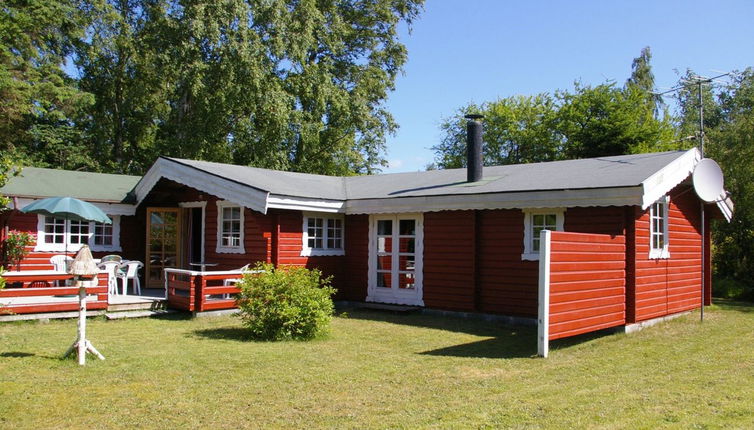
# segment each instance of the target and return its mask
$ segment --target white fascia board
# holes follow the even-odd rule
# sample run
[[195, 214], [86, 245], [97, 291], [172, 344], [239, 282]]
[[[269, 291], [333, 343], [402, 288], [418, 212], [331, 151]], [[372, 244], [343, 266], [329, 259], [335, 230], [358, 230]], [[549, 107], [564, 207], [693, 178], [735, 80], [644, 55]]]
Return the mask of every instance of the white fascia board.
[[642, 186], [644, 191], [641, 204], [642, 210], [646, 210], [652, 204], [672, 190], [676, 186], [682, 182], [692, 174], [695, 167], [701, 159], [701, 155], [697, 148], [692, 148], [681, 156], [658, 171], [642, 182]]
[[295, 197], [275, 195], [269, 195], [267, 199], [267, 208], [309, 211], [331, 213], [345, 213], [345, 202], [338, 200], [329, 200]]
[[544, 208], [591, 207], [600, 206], [634, 206], [642, 203], [642, 190], [641, 186], [631, 187], [591, 189], [479, 194], [434, 196], [382, 199], [350, 200], [346, 202], [346, 214], [369, 214], [419, 212], [429, 212], [449, 210], [517, 209]]
[[140, 204], [161, 178], [166, 178], [218, 197], [222, 199], [262, 213], [266, 213], [268, 192], [260, 190], [234, 182], [164, 158], [160, 158], [153, 165], [134, 189], [136, 194], [137, 204]]
[[[109, 203], [88, 201], [90, 203], [98, 208], [108, 215], [116, 215], [131, 216], [135, 215], [136, 205], [121, 203]], [[43, 199], [43, 198], [36, 199], [32, 198], [18, 198], [16, 200], [18, 204], [14, 209], [20, 209], [25, 207], [35, 201]]]
[[734, 204], [728, 195], [727, 191], [723, 191], [724, 197], [722, 195], [716, 202], [717, 206], [725, 218], [727, 222], [731, 221], [734, 211]]

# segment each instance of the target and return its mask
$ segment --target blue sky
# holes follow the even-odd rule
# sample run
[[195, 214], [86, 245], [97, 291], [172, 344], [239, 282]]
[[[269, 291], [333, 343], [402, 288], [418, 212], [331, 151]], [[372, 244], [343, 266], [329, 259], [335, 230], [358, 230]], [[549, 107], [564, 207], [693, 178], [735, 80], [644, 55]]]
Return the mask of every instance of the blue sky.
[[611, 79], [622, 85], [630, 74], [632, 61], [646, 45], [651, 47], [653, 72], [658, 89], [673, 88], [682, 72], [689, 68], [702, 75], [709, 76], [754, 65], [754, 1], [660, 1], [580, 1], [428, 0], [424, 12], [414, 24], [411, 33], [402, 31], [401, 40], [407, 47], [409, 55], [404, 74], [397, 79], [395, 91], [390, 95], [387, 106], [400, 126], [396, 135], [388, 138], [387, 158], [391, 164], [384, 173], [421, 170], [434, 158], [430, 148], [441, 138], [439, 122], [470, 101], [478, 103], [519, 94], [527, 95], [571, 88], [577, 79], [586, 84], [599, 84]]

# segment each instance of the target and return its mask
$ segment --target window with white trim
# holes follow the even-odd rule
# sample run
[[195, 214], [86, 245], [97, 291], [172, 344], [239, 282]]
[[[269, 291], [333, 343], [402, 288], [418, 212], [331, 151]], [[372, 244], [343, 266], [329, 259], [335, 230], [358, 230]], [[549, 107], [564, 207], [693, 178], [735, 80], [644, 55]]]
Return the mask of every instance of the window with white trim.
[[301, 255], [304, 256], [327, 255], [344, 255], [344, 220], [342, 215], [332, 214], [310, 213], [305, 213], [303, 220], [303, 239]]
[[650, 247], [649, 258], [656, 259], [664, 259], [669, 258], [668, 221], [668, 213], [669, 197], [665, 196], [660, 199], [651, 205], [649, 210], [650, 226]]
[[217, 201], [218, 214], [217, 215], [217, 239], [216, 252], [221, 253], [245, 253], [244, 244], [244, 208], [236, 204], [224, 201]]
[[531, 210], [524, 210], [524, 251], [522, 255], [522, 260], [539, 260], [540, 242], [540, 234], [542, 230], [559, 231], [564, 231], [564, 209], [535, 209]]
[[38, 236], [35, 251], [78, 251], [82, 245], [86, 244], [94, 251], [121, 251], [119, 240], [120, 216], [109, 215], [113, 224], [60, 219], [50, 216], [38, 215]]

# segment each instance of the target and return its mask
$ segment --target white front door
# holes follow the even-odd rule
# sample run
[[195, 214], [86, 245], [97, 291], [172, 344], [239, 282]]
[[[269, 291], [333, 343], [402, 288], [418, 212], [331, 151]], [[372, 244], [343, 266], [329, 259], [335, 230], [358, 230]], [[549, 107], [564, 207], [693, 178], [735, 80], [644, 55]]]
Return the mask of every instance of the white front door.
[[398, 304], [423, 306], [422, 291], [423, 220], [422, 214], [401, 214], [397, 215], [370, 215], [369, 268], [369, 280], [367, 301]]

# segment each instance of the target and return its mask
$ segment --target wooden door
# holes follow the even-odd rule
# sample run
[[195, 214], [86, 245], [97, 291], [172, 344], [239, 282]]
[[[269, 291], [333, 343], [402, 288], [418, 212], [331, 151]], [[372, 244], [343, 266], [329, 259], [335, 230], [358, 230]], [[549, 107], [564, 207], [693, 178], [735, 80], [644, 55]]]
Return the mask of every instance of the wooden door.
[[180, 208], [147, 208], [147, 247], [145, 260], [146, 264], [147, 288], [162, 288], [164, 284], [163, 269], [169, 267], [177, 268], [180, 260], [180, 242], [181, 212]]

